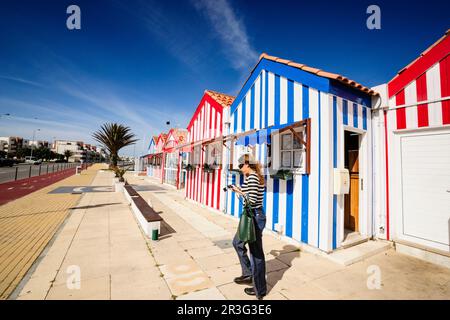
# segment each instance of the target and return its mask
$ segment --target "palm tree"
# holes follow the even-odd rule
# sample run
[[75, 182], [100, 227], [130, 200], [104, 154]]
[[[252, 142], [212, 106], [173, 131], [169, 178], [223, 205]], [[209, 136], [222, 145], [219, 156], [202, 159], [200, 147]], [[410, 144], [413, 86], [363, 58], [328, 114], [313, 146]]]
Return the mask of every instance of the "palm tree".
[[113, 167], [117, 167], [118, 157], [118, 153], [120, 149], [126, 146], [134, 144], [138, 139], [134, 139], [135, 135], [132, 133], [130, 128], [120, 124], [114, 123], [106, 123], [101, 126], [101, 129], [96, 132], [92, 135], [94, 139], [100, 143], [108, 150]]
[[70, 150], [65, 150], [64, 152], [64, 156], [66, 159], [68, 163], [69, 159], [73, 154], [74, 153]]

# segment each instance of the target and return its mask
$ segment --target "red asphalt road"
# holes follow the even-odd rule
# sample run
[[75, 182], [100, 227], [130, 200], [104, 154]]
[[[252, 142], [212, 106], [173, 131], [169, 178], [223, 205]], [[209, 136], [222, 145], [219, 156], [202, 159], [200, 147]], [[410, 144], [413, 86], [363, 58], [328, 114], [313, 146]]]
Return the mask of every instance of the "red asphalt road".
[[55, 183], [72, 175], [76, 173], [76, 168], [72, 168], [61, 171], [19, 180], [15, 181], [8, 182], [0, 184], [0, 205], [1, 205], [19, 198]]

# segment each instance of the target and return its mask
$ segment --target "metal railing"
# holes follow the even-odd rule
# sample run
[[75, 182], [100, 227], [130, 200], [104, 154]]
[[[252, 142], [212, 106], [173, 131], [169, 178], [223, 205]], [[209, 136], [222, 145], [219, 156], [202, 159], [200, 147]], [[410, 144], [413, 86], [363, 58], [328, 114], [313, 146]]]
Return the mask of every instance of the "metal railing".
[[[74, 169], [82, 164], [78, 163], [42, 163], [44, 164], [36, 165], [32, 164], [28, 165], [22, 164], [12, 167], [0, 167], [0, 183], [4, 183], [43, 175], [59, 172], [70, 169]], [[83, 163], [82, 168], [83, 169], [87, 168], [88, 164]]]

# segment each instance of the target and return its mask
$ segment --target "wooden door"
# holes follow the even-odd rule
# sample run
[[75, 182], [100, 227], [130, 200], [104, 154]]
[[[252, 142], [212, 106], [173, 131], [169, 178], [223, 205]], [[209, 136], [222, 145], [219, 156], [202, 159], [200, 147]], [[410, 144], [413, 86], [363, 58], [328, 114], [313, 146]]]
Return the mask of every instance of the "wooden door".
[[358, 231], [359, 227], [359, 159], [359, 155], [358, 150], [348, 150], [348, 159], [350, 178], [350, 189], [349, 194], [345, 195], [345, 203], [344, 228], [354, 231]]

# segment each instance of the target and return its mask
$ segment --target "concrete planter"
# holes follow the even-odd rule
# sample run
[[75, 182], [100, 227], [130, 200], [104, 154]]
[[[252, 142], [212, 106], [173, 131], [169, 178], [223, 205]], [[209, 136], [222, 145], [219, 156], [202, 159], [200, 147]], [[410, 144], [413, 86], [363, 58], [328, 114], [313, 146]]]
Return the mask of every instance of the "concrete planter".
[[118, 182], [118, 181], [114, 183], [115, 187], [115, 192], [124, 192], [124, 190], [125, 182]]

